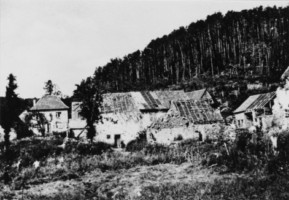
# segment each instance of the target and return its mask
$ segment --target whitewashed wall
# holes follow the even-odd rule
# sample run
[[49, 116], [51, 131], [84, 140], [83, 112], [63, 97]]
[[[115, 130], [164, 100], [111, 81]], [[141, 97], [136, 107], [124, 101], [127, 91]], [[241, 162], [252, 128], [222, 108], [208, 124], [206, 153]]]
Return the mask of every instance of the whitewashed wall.
[[[192, 125], [172, 128], [156, 129], [153, 128], [148, 130], [148, 136], [153, 135], [153, 138], [155, 138], [155, 142], [162, 144], [169, 144], [173, 142], [180, 136], [184, 139], [182, 140], [191, 139], [198, 139], [199, 137], [199, 133], [203, 134], [202, 135], [202, 139], [205, 140], [207, 137], [213, 139], [211, 138], [216, 138], [217, 135], [220, 134], [221, 129], [221, 125], [217, 123], [213, 124]], [[153, 141], [151, 137], [150, 139], [152, 141]]]
[[[136, 118], [135, 116], [129, 117], [129, 114], [120, 113], [116, 114], [112, 113], [103, 115], [104, 121], [103, 119], [103, 123], [100, 123], [96, 124], [97, 135], [95, 139], [97, 141], [102, 141], [107, 143], [114, 144], [115, 141], [114, 138], [115, 135], [120, 135], [121, 139], [121, 140], [125, 145], [132, 140], [134, 140], [138, 135], [138, 133], [144, 130], [149, 126], [158, 118], [164, 115], [165, 114], [160, 112], [158, 113], [145, 113], [141, 115], [140, 115]], [[109, 134], [109, 139], [108, 137]]]
[[[68, 111], [66, 110], [62, 110], [58, 111], [41, 111], [42, 115], [43, 113], [46, 119], [47, 119], [50, 124], [50, 129], [49, 131], [50, 133], [55, 132], [60, 132], [67, 131], [68, 129]], [[60, 113], [60, 117], [57, 117], [57, 113]], [[47, 128], [46, 126], [46, 130], [47, 132]]]
[[[165, 115], [165, 112], [156, 112], [152, 113], [144, 113], [140, 114], [130, 113], [110, 113], [102, 115], [103, 119], [103, 123], [99, 122], [100, 123], [95, 124], [97, 134], [94, 141], [100, 141], [105, 142], [111, 144], [115, 144], [115, 135], [120, 135], [120, 139], [125, 145], [132, 140], [134, 140], [138, 135], [138, 133], [144, 130], [148, 127], [157, 119]], [[79, 119], [71, 119], [69, 123], [69, 127], [73, 129], [76, 137], [82, 130], [79, 128], [85, 128], [86, 124], [85, 120], [83, 120]], [[81, 134], [81, 137], [86, 137], [86, 132]]]

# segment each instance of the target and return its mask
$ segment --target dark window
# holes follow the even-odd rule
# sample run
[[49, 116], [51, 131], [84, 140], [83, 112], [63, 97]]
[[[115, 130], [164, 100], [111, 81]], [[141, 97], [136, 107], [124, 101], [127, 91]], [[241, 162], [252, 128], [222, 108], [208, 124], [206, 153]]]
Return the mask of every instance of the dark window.
[[107, 135], [107, 139], [110, 139], [112, 137], [109, 135]]
[[56, 114], [56, 118], [60, 118], [61, 114], [61, 112], [57, 112]]

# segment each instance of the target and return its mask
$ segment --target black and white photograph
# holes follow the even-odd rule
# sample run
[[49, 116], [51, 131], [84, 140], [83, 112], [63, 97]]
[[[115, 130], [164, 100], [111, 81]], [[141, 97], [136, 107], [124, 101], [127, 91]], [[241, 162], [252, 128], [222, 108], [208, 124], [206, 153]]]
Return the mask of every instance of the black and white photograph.
[[0, 200], [289, 200], [289, 0], [0, 0]]

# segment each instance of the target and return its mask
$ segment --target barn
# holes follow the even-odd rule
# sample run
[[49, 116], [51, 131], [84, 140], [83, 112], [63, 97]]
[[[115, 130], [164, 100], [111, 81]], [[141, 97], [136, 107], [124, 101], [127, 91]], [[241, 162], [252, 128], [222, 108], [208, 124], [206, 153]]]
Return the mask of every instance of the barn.
[[219, 134], [223, 124], [223, 119], [221, 115], [219, 110], [213, 109], [210, 104], [210, 101], [206, 100], [199, 101], [192, 99], [187, 100], [182, 100], [172, 101], [170, 108], [166, 115], [160, 118], [156, 121], [148, 128], [147, 133], [151, 142], [163, 143], [164, 144], [169, 144], [175, 141], [187, 139], [191, 139], [195, 138], [203, 140], [214, 137]]

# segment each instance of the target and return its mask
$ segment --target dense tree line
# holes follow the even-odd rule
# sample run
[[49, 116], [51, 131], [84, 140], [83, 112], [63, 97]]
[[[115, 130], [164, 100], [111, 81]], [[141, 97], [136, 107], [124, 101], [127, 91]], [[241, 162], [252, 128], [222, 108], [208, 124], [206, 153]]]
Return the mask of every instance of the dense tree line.
[[289, 64], [289, 7], [281, 8], [259, 7], [249, 10], [244, 10], [240, 12], [229, 11], [224, 17], [221, 13], [216, 13], [207, 17], [206, 20], [200, 20], [191, 24], [187, 27], [181, 27], [169, 34], [157, 39], [151, 41], [143, 51], [137, 51], [130, 54], [121, 59], [113, 59], [103, 67], [98, 67], [95, 72], [95, 78], [104, 85], [108, 91], [122, 91], [164, 88], [170, 85], [179, 85], [185, 83], [193, 83], [197, 85], [207, 78], [217, 79], [225, 73], [228, 77], [237, 77], [242, 78], [258, 76], [275, 78], [279, 76], [282, 72]]

